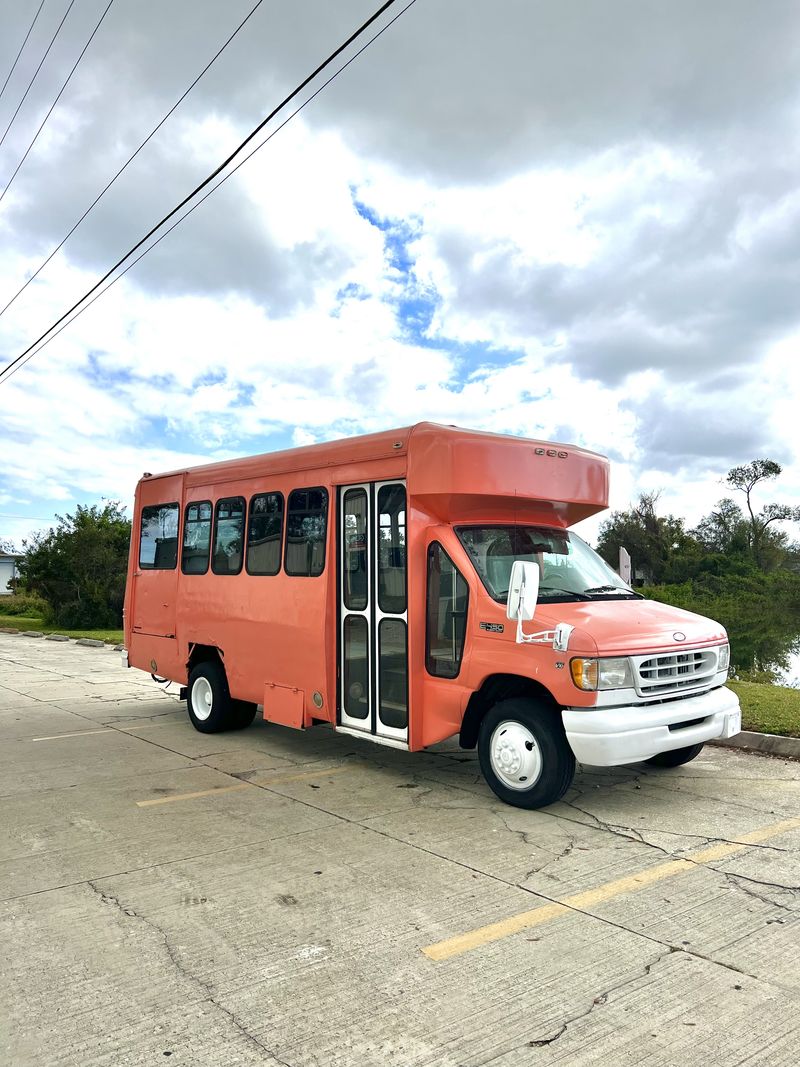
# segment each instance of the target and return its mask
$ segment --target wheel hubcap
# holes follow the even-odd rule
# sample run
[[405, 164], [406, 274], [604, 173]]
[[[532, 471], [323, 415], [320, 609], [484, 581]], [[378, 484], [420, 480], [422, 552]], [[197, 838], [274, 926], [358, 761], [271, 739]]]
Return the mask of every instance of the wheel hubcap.
[[510, 720], [499, 723], [493, 732], [490, 743], [490, 760], [493, 771], [500, 781], [508, 788], [521, 791], [531, 789], [537, 782], [542, 770], [542, 757], [538, 744], [533, 734], [521, 723]]
[[211, 714], [213, 703], [213, 692], [210, 684], [206, 678], [199, 678], [194, 684], [192, 691], [192, 709], [195, 716], [198, 720], [203, 721], [207, 720]]

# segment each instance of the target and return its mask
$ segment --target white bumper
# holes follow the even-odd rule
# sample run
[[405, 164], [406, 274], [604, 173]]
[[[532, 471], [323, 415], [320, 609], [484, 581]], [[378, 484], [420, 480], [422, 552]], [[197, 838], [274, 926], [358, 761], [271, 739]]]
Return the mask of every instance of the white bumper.
[[[642, 761], [660, 753], [720, 738], [730, 737], [741, 731], [741, 714], [738, 697], [730, 690], [723, 686], [700, 695], [651, 704], [596, 708], [566, 708], [562, 713], [567, 738], [578, 762], [595, 766], [614, 766]], [[695, 722], [695, 725], [680, 726], [687, 722]]]

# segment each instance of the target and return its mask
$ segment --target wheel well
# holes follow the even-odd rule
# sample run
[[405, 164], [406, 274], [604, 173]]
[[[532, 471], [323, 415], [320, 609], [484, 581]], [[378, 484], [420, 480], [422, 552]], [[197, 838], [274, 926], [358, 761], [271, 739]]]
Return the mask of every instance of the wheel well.
[[224, 667], [224, 655], [219, 649], [213, 646], [198, 644], [190, 645], [189, 657], [187, 665], [187, 672], [190, 674], [193, 668], [202, 662], [217, 661]]
[[501, 700], [517, 697], [528, 697], [540, 701], [556, 711], [558, 706], [552, 695], [544, 686], [530, 678], [514, 675], [498, 674], [486, 677], [479, 690], [472, 693], [467, 705], [460, 730], [459, 741], [461, 747], [469, 749], [476, 747], [481, 722], [491, 707]]

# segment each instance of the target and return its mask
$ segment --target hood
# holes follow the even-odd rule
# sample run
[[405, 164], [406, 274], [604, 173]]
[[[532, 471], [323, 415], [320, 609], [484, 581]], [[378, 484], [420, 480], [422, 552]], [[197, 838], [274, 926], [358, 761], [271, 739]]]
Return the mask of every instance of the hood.
[[[543, 603], [537, 606], [536, 621], [548, 626], [563, 622], [573, 625], [580, 634], [576, 633], [575, 647], [586, 644], [587, 635], [596, 645], [598, 655], [636, 654], [657, 651], [675, 651], [682, 647], [687, 648], [721, 643], [727, 639], [726, 631], [719, 623], [691, 612], [654, 601], [625, 599], [554, 603]], [[675, 633], [684, 634], [685, 640], [676, 640]]]

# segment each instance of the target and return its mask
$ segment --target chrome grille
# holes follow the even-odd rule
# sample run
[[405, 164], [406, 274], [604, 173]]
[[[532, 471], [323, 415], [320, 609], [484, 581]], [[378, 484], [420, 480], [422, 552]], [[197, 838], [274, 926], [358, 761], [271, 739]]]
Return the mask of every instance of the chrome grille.
[[642, 658], [635, 661], [637, 672], [637, 689], [641, 695], [653, 695], [700, 687], [712, 681], [718, 669], [718, 649], [687, 650]]

